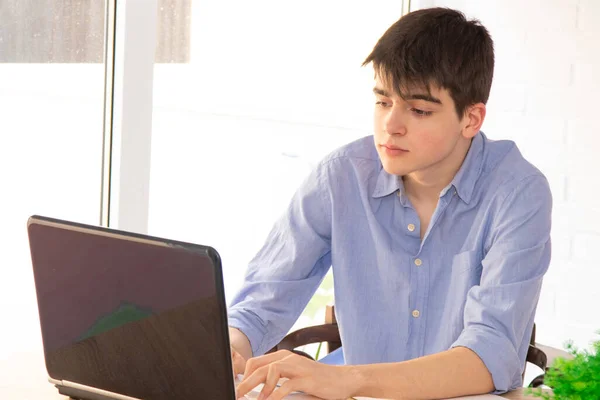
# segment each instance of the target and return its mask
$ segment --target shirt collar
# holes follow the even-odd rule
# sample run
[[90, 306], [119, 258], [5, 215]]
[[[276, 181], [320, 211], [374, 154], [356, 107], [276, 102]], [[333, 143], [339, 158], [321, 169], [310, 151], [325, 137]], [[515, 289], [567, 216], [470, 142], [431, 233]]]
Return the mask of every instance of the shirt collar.
[[[471, 200], [474, 190], [475, 184], [481, 172], [483, 164], [483, 150], [485, 138], [484, 132], [479, 132], [472, 140], [469, 150], [459, 170], [452, 181], [447, 188], [442, 191], [441, 196], [446, 193], [449, 188], [453, 186], [461, 199], [468, 204]], [[379, 173], [372, 197], [377, 198], [387, 196], [397, 191], [404, 192], [403, 182], [400, 176], [388, 174], [382, 167]]]
[[382, 167], [379, 173], [376, 185], [371, 197], [377, 198], [384, 197], [389, 195], [399, 190], [401, 193], [403, 190], [403, 181], [401, 176], [394, 175], [390, 174]]
[[472, 140], [469, 150], [459, 170], [453, 179], [450, 185], [454, 187], [458, 195], [465, 203], [469, 204], [472, 198], [476, 183], [481, 173], [483, 165], [483, 154], [485, 138], [484, 133], [480, 131]]

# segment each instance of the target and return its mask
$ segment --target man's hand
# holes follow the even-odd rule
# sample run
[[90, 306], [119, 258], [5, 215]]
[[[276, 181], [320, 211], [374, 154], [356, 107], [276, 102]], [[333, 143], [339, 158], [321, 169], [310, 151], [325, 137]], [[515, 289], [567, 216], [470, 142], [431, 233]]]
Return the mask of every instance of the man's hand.
[[[316, 362], [288, 351], [280, 351], [248, 360], [244, 374], [245, 378], [237, 388], [237, 397], [241, 398], [258, 385], [264, 383], [259, 400], [280, 400], [292, 392], [299, 391], [329, 400], [340, 399], [345, 399], [354, 395], [356, 382], [352, 377], [352, 367], [338, 366], [330, 366]], [[288, 378], [278, 389], [277, 384], [281, 378]]]
[[246, 361], [252, 357], [252, 351], [250, 343], [244, 333], [237, 329], [229, 327], [230, 344], [232, 359], [233, 371], [235, 376], [244, 372], [246, 365]]
[[244, 373], [246, 366], [246, 360], [232, 345], [231, 348], [232, 364], [233, 366], [234, 376], [236, 376]]

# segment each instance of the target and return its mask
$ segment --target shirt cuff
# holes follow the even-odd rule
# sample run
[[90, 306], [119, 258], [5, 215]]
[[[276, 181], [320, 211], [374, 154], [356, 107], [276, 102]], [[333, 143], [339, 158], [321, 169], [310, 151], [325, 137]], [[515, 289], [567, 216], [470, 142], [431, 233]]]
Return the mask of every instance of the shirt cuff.
[[495, 388], [494, 394], [500, 394], [517, 388], [522, 386], [522, 373], [525, 361], [521, 362], [512, 342], [497, 331], [491, 329], [475, 327], [469, 327], [463, 331], [457, 340], [453, 343], [451, 347], [464, 347], [468, 348], [477, 354], [486, 366], [492, 377]]
[[268, 349], [264, 350], [260, 347], [264, 342], [266, 331], [265, 327], [261, 323], [254, 320], [260, 318], [248, 310], [240, 310], [230, 309], [228, 313], [228, 326], [239, 330], [246, 335], [250, 343], [253, 357], [260, 355], [268, 351]]

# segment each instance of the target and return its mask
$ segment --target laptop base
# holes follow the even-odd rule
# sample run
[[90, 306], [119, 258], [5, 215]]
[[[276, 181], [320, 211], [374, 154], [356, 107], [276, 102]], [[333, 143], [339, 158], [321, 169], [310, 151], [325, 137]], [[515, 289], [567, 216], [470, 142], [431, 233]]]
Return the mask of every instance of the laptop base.
[[104, 395], [66, 386], [60, 385], [54, 385], [58, 390], [59, 394], [67, 396], [71, 399], [76, 400], [115, 400], [114, 397], [108, 397]]

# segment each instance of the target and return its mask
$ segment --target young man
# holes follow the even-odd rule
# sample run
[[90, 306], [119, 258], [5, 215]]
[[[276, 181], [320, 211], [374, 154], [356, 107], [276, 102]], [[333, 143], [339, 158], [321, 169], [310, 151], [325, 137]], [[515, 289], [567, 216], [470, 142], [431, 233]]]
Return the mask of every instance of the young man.
[[[467, 21], [460, 12], [439, 8], [416, 11], [401, 18], [382, 36], [365, 62], [373, 65], [375, 73], [374, 135], [342, 147], [323, 160], [298, 190], [284, 216], [276, 223], [264, 246], [250, 264], [243, 288], [231, 304], [229, 318], [231, 341], [236, 372], [246, 374], [237, 391], [240, 397], [260, 383], [265, 383], [262, 394], [278, 400], [293, 391], [302, 391], [327, 399], [363, 396], [386, 398], [431, 399], [492, 392], [501, 393], [520, 386], [542, 280], [550, 261], [551, 194], [545, 176], [523, 158], [512, 141], [491, 141], [479, 130], [485, 118], [494, 65], [493, 43], [486, 29], [476, 21]], [[260, 357], [288, 332], [331, 265], [334, 273], [336, 308], [346, 366], [327, 366], [285, 351]], [[275, 385], [281, 377], [289, 378], [280, 388]]]

